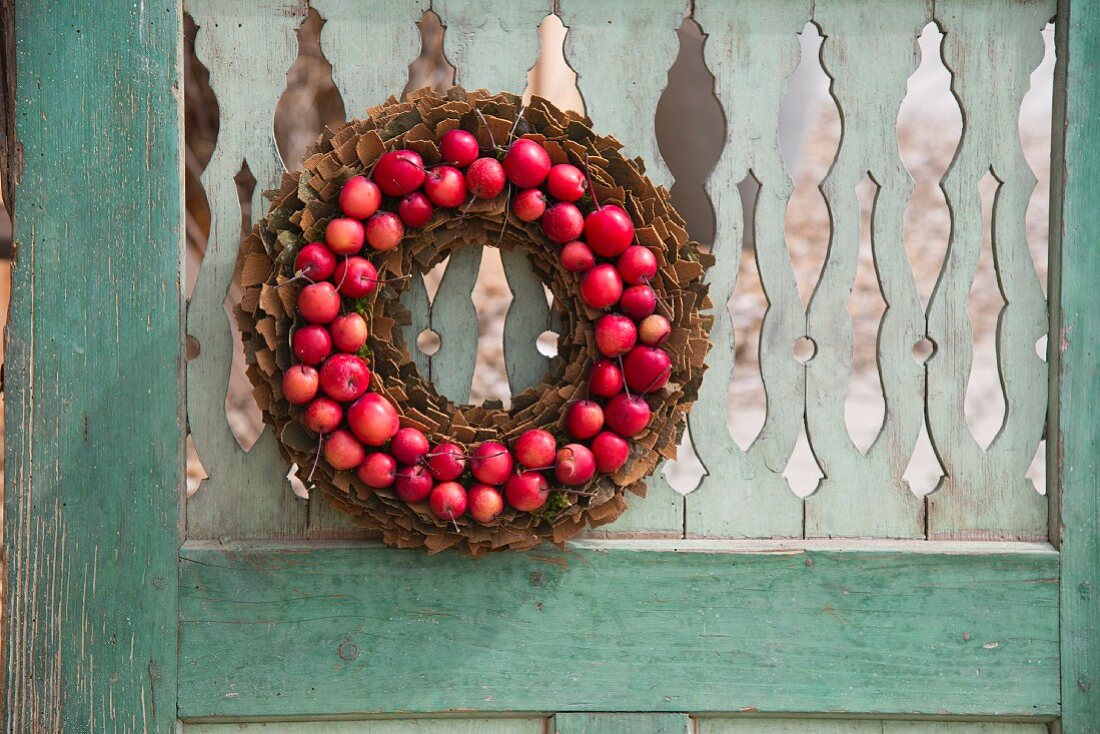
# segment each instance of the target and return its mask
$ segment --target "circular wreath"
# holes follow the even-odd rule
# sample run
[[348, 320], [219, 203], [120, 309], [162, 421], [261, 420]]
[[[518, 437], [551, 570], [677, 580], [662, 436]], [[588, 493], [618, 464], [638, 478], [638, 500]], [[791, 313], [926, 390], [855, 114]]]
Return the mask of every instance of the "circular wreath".
[[[455, 88], [443, 95], [423, 90], [368, 110], [368, 117], [325, 132], [306, 154], [302, 171], [285, 175], [279, 190], [266, 192], [272, 208], [242, 243], [238, 265], [245, 293], [237, 310], [256, 398], [286, 460], [297, 465], [297, 475], [360, 523], [379, 530], [387, 544], [437, 551], [454, 546], [478, 554], [489, 550], [530, 548], [547, 539], [560, 543], [585, 527], [610, 523], [626, 509], [625, 490], [644, 496], [646, 479], [662, 457], [674, 458], [685, 417], [701, 382], [711, 319], [700, 312], [711, 307], [702, 278], [708, 259], [690, 239], [665, 190], [645, 178], [642, 160], [626, 160], [616, 139], [595, 134], [588, 119], [536, 98], [525, 107], [518, 96]], [[551, 290], [561, 323], [558, 351], [541, 383], [512, 397], [512, 407], [458, 405], [439, 394], [417, 369], [400, 326], [412, 323], [399, 298], [409, 282], [459, 248], [488, 245], [525, 251], [538, 277]]]

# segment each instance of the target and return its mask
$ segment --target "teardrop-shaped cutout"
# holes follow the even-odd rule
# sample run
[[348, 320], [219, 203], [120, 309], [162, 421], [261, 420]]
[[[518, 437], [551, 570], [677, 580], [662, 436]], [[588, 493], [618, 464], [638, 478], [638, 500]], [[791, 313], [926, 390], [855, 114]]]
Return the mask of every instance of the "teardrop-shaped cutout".
[[702, 480], [708, 473], [694, 449], [689, 425], [685, 430], [678, 447], [677, 459], [673, 461], [666, 461], [662, 470], [669, 485], [676, 491], [682, 495], [690, 494], [698, 488]]
[[445, 28], [439, 16], [430, 9], [422, 14], [418, 27], [421, 38], [421, 48], [419, 56], [409, 65], [409, 79], [403, 94], [425, 87], [430, 87], [437, 91], [444, 91], [454, 84], [455, 68], [445, 56]]
[[935, 491], [943, 480], [944, 473], [943, 468], [936, 454], [925, 424], [922, 422], [920, 432], [912, 455], [904, 473], [903, 478], [915, 496], [923, 497]]
[[804, 424], [801, 429], [793, 451], [782, 475], [793, 492], [802, 499], [811, 495], [818, 487], [824, 475], [813, 453]]
[[551, 14], [546, 16], [539, 26], [540, 48], [539, 56], [527, 74], [527, 87], [523, 95], [525, 103], [530, 101], [533, 94], [547, 99], [561, 109], [584, 112], [584, 102], [577, 84], [577, 75], [566, 59], [564, 51], [564, 44], [568, 30], [557, 15]]

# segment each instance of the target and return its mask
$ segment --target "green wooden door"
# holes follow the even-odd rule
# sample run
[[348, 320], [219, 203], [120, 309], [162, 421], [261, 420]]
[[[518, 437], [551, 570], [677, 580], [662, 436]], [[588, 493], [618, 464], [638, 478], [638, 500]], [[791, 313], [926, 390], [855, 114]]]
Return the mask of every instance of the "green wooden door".
[[[743, 450], [729, 438], [724, 405], [734, 363], [732, 317], [719, 307], [710, 369], [690, 425], [708, 476], [685, 497], [655, 474], [650, 493], [614, 525], [567, 547], [477, 559], [386, 549], [314, 499], [295, 499], [269, 434], [242, 452], [227, 424], [224, 406], [232, 337], [225, 309], [241, 222], [234, 176], [245, 161], [261, 190], [277, 181], [283, 166], [269, 132], [307, 5], [287, 0], [26, 1], [16, 3], [17, 131], [25, 164], [16, 196], [17, 255], [6, 376], [6, 732], [109, 731], [410, 733], [929, 732], [1017, 734], [1100, 731], [1099, 437], [1090, 404], [1100, 389], [1100, 312], [1092, 296], [1100, 277], [1097, 170], [1100, 3], [990, 0], [828, 0], [588, 2], [437, 0], [429, 5], [446, 26], [445, 49], [460, 84], [519, 91], [538, 52], [537, 24], [555, 11], [569, 29], [565, 50], [595, 125], [646, 158], [656, 179], [672, 183], [654, 135], [654, 115], [685, 11], [707, 32], [706, 58], [727, 123], [724, 149], [707, 186], [718, 224], [711, 292], [724, 305], [736, 289], [744, 221], [735, 183], [751, 173], [762, 186], [753, 222], [758, 267], [769, 301], [759, 354], [769, 405], [761, 437]], [[911, 188], [893, 133], [920, 30], [933, 21], [945, 31], [944, 56], [964, 118], [962, 142], [941, 186], [952, 207], [951, 248], [927, 307], [915, 291], [904, 248], [903, 219]], [[788, 259], [782, 226], [792, 187], [778, 145], [777, 122], [786, 79], [798, 62], [797, 34], [809, 21], [826, 36], [822, 56], [843, 121], [843, 141], [821, 191], [831, 211], [832, 246], [813, 298], [803, 306]], [[312, 1], [326, 22], [320, 41], [347, 109], [354, 113], [404, 88], [427, 0]], [[860, 212], [851, 193], [868, 175], [877, 188], [872, 229], [875, 264], [887, 309], [877, 348], [887, 408], [882, 431], [865, 452], [848, 440], [842, 415], [853, 341], [845, 306], [858, 260]], [[196, 46], [220, 105], [219, 142], [203, 178], [212, 213], [211, 235], [197, 286], [188, 303], [181, 289], [181, 37], [185, 11], [199, 27]], [[1000, 184], [994, 218], [997, 275], [1004, 300], [997, 341], [1007, 418], [992, 445], [971, 440], [961, 406], [972, 359], [966, 304], [983, 231], [977, 183], [991, 171]], [[1050, 285], [1045, 297], [1028, 255], [1022, 217], [1035, 180], [1019, 150], [1018, 107], [1040, 53], [1038, 30], [1054, 16], [1058, 33]], [[453, 260], [432, 302], [419, 282], [408, 297], [415, 328], [443, 333], [442, 349], [421, 362], [448, 396], [468, 394], [477, 344], [459, 338], [477, 321], [469, 297], [478, 261]], [[553, 323], [541, 298], [515, 298], [503, 335], [513, 390], [538, 379], [546, 363], [533, 350], [534, 337]], [[902, 476], [922, 426], [931, 434], [948, 479], [924, 500], [909, 491]], [[808, 499], [793, 495], [781, 476], [803, 431], [826, 477]], [[1023, 475], [1044, 434], [1048, 440], [1049, 498], [1036, 494]], [[187, 427], [209, 475], [192, 498], [183, 499]], [[524, 259], [504, 259], [513, 294], [533, 287]], [[924, 366], [910, 350], [926, 335], [938, 350]], [[817, 350], [804, 364], [790, 352], [806, 336]], [[1044, 360], [1034, 345], [1046, 333], [1056, 335]], [[185, 360], [185, 335], [198, 352]]]

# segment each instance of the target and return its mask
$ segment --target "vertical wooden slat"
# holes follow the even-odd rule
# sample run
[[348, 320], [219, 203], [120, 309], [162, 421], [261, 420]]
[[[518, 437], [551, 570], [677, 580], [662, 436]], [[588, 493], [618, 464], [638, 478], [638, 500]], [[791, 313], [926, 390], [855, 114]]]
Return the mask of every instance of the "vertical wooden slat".
[[[698, 440], [694, 446], [708, 472], [700, 487], [686, 498], [686, 532], [691, 537], [801, 537], [804, 507], [782, 476], [798, 436], [803, 418], [804, 368], [793, 358], [794, 341], [805, 334], [805, 318], [784, 239], [784, 219], [792, 185], [780, 155], [777, 122], [786, 79], [800, 61], [798, 33], [811, 16], [810, 2], [737, 6], [718, 1], [696, 3], [695, 18], [708, 36], [704, 49], [708, 66], [715, 76], [717, 95], [725, 113], [727, 125], [724, 151], [707, 183], [717, 222], [714, 250], [717, 262], [706, 275], [716, 307], [708, 369], [690, 420]], [[757, 267], [770, 304], [761, 326], [760, 367], [767, 394], [767, 416], [759, 436], [745, 452], [732, 441], [727, 423], [726, 397], [734, 368], [734, 326], [728, 305], [736, 287], [745, 225], [737, 183], [750, 173], [762, 184], [754, 213]]]
[[[1025, 214], [1036, 180], [1023, 155], [1018, 129], [1020, 102], [1030, 86], [1030, 73], [1042, 58], [1043, 48], [1040, 32], [1055, 10], [1053, 1], [1005, 4], [994, 0], [942, 0], [936, 3], [936, 16], [944, 31], [944, 61], [953, 74], [953, 89], [964, 111], [965, 127], [957, 154], [942, 183], [953, 216], [951, 239], [943, 270], [928, 307], [928, 336], [937, 344], [937, 352], [927, 363], [929, 431], [946, 472], [941, 488], [928, 497], [929, 535], [933, 538], [1045, 538], [1047, 506], [1025, 475], [1043, 433], [1046, 405], [1046, 364], [1035, 353], [1035, 343], [1048, 331], [1046, 304], [1030, 258], [1025, 229]], [[993, 211], [992, 236], [999, 284], [1006, 304], [999, 318], [997, 340], [998, 366], [1006, 405], [1004, 425], [984, 452], [971, 433], [962, 410], [973, 358], [971, 326], [966, 306], [984, 233], [978, 182], [991, 171], [1001, 183]]]
[[[679, 46], [677, 31], [688, 8], [685, 0], [640, 0], [627, 6], [616, 3], [595, 3], [584, 0], [559, 0], [558, 14], [568, 29], [565, 41], [565, 59], [577, 73], [577, 83], [585, 103], [586, 111], [601, 134], [612, 135], [624, 143], [626, 155], [644, 157], [648, 177], [665, 187], [671, 184], [671, 176], [660, 155], [655, 135], [655, 109], [667, 82], [667, 72], [674, 60]], [[613, 533], [642, 533], [680, 536], [683, 531], [684, 498], [666, 482], [663, 462], [647, 480], [648, 492], [645, 498], [629, 497], [630, 509], [618, 521], [601, 529]]]
[[1060, 304], [1061, 331], [1053, 342], [1059, 345], [1060, 372], [1055, 484], [1060, 495], [1062, 702], [1062, 730], [1066, 732], [1096, 732], [1100, 723], [1100, 470], [1100, 427], [1094, 406], [1100, 391], [1100, 315], [1095, 294], [1100, 277], [1100, 222], [1095, 215], [1100, 208], [1100, 182], [1095, 175], [1100, 163], [1100, 42], [1095, 30], [1100, 26], [1100, 3], [1095, 0], [1064, 0], [1060, 4], [1058, 32], [1058, 100], [1064, 100], [1064, 108], [1056, 106], [1055, 122], [1060, 120], [1064, 109], [1065, 151], [1052, 166], [1051, 191], [1058, 192], [1064, 183], [1063, 208], [1059, 228], [1050, 230], [1056, 246], [1060, 240], [1060, 292], [1051, 291], [1051, 298]]
[[182, 230], [182, 28], [179, 6], [170, 0], [147, 0], [138, 7], [128, 0], [32, 1], [15, 4], [18, 77], [15, 117], [25, 156], [15, 233], [17, 249], [5, 368], [7, 617], [1, 633], [7, 647], [5, 732], [170, 731], [175, 719], [178, 525], [183, 473], [181, 263]]
[[[903, 216], [913, 185], [897, 151], [895, 124], [908, 79], [919, 63], [917, 38], [932, 16], [932, 1], [866, 4], [855, 0], [823, 0], [815, 5], [815, 18], [825, 34], [821, 61], [833, 80], [831, 88], [845, 125], [837, 158], [821, 187], [830, 205], [833, 228], [827, 260], [807, 311], [808, 335], [815, 341], [817, 352], [807, 366], [806, 413], [808, 436], [825, 476], [806, 504], [806, 536], [921, 537], [924, 531], [921, 502], [909, 489], [902, 476], [914, 449], [922, 422], [923, 382], [921, 369], [912, 356], [912, 347], [923, 335], [923, 313], [903, 241]], [[882, 429], [865, 454], [854, 444], [845, 422], [845, 400], [852, 375], [853, 331], [848, 305], [859, 260], [861, 212], [855, 189], [867, 175], [879, 186], [870, 223], [874, 260], [882, 294], [888, 306], [880, 328], [877, 355], [886, 408]]]
[[192, 436], [208, 477], [187, 504], [188, 537], [200, 538], [300, 536], [305, 531], [307, 504], [295, 499], [285, 478], [287, 470], [269, 430], [265, 430], [248, 453], [241, 450], [230, 430], [224, 408], [234, 336], [223, 302], [233, 277], [242, 220], [234, 178], [245, 161], [256, 181], [252, 219], [258, 219], [265, 209], [262, 190], [276, 187], [284, 168], [273, 137], [274, 110], [285, 87], [285, 74], [296, 58], [295, 31], [302, 19], [305, 7], [291, 0], [225, 3], [214, 0], [189, 0], [186, 6], [199, 28], [196, 40], [196, 54], [210, 72], [209, 83], [219, 102], [218, 144], [202, 177], [211, 211], [210, 235], [200, 273], [188, 307], [187, 330], [199, 343], [199, 355], [188, 364], [188, 415]]
[[478, 345], [478, 318], [470, 293], [476, 281], [482, 259], [482, 249], [474, 247], [464, 247], [452, 253], [432, 304], [430, 325], [440, 336], [440, 349], [430, 358], [430, 375], [436, 389], [442, 395], [460, 404], [469, 402]]
[[569, 713], [554, 716], [552, 734], [688, 734], [691, 721], [686, 714], [667, 713], [655, 714], [601, 713], [595, 714]]

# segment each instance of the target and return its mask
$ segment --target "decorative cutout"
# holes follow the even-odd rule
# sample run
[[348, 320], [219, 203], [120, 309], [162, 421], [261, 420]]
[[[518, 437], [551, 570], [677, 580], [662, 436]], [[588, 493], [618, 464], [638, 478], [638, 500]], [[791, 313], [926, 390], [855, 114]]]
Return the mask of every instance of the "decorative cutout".
[[455, 68], [447, 59], [444, 48], [445, 42], [445, 28], [439, 16], [431, 10], [426, 10], [417, 25], [421, 40], [420, 55], [408, 66], [408, 81], [402, 95], [421, 88], [428, 87], [441, 92], [454, 84]]
[[677, 459], [673, 461], [666, 461], [661, 472], [670, 487], [680, 494], [685, 496], [695, 491], [707, 473], [694, 448], [689, 424], [683, 435], [677, 448]]
[[527, 74], [527, 86], [523, 95], [524, 102], [529, 103], [533, 94], [547, 99], [563, 110], [574, 110], [584, 115], [585, 110], [584, 101], [577, 84], [577, 75], [566, 59], [564, 51], [565, 42], [568, 31], [557, 14], [550, 14], [543, 19], [539, 26], [540, 49], [538, 58]]
[[1025, 218], [1028, 247], [1039, 283], [1045, 296], [1048, 288], [1048, 259], [1051, 143], [1054, 64], [1056, 60], [1053, 23], [1047, 23], [1041, 32], [1044, 48], [1043, 58], [1030, 75], [1030, 88], [1022, 99], [1019, 117], [1019, 133], [1024, 157], [1037, 180], [1028, 203]]
[[792, 354], [797, 361], [802, 364], [806, 364], [810, 362], [816, 354], [817, 348], [816, 343], [809, 336], [804, 336], [797, 339], [793, 344]]
[[430, 329], [424, 329], [417, 335], [416, 342], [417, 348], [424, 354], [429, 357], [433, 356], [440, 348], [441, 340], [440, 335], [436, 332]]
[[809, 497], [816, 491], [821, 481], [825, 477], [809, 442], [804, 426], [799, 435], [793, 451], [782, 475], [795, 495], [801, 498]]
[[[506, 409], [510, 408], [513, 393], [511, 389], [505, 364], [504, 337], [507, 315], [516, 298], [505, 277], [500, 250], [492, 247], [486, 247], [481, 250], [481, 262], [471, 294], [477, 317], [477, 355], [473, 373], [469, 401], [470, 405], [481, 405], [487, 400], [500, 400]], [[538, 295], [527, 293], [528, 298]], [[512, 355], [516, 360], [521, 355]]]
[[902, 477], [916, 497], [924, 497], [937, 489], [943, 480], [943, 468], [935, 451], [927, 431], [926, 425], [922, 422], [920, 432], [911, 458]]

